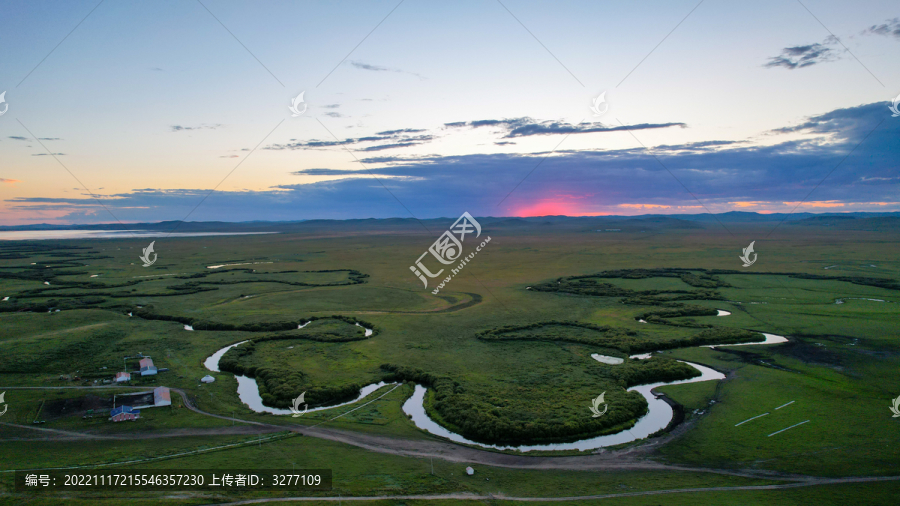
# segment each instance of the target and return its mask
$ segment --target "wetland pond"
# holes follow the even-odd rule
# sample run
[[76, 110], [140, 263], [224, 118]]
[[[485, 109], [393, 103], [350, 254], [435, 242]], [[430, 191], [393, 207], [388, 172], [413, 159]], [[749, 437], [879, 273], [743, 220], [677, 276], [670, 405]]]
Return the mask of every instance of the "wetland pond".
[[592, 358], [602, 363], [610, 365], [618, 365], [624, 363], [624, 359], [616, 357], [601, 355], [596, 353], [591, 355]]

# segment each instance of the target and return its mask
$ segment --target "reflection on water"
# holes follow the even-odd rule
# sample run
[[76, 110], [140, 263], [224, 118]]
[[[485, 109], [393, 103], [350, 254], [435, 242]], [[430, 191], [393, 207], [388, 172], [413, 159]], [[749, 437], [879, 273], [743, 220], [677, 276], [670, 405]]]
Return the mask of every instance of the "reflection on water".
[[703, 345], [703, 347], [715, 348], [721, 346], [736, 346], [759, 345], [775, 344], [780, 343], [788, 342], [788, 339], [782, 336], [771, 334], [765, 333], [761, 333], [765, 338], [765, 340], [761, 342], [754, 342], [742, 343], [730, 344], [708, 345]]
[[219, 368], [219, 362], [223, 355], [229, 350], [244, 343], [249, 342], [246, 340], [228, 346], [221, 349], [216, 352], [209, 357], [204, 362], [204, 366], [209, 370], [215, 372], [221, 372]]
[[223, 264], [217, 265], [207, 266], [208, 269], [216, 269], [224, 267], [233, 266], [247, 265], [264, 264], [271, 264], [274, 262], [269, 261], [265, 262], [251, 262], [243, 263]]
[[38, 231], [0, 231], [0, 240], [28, 240], [71, 239], [91, 239], [124, 238], [167, 237], [190, 237], [213, 236], [248, 235], [271, 234], [281, 232], [176, 232], [172, 233], [142, 230], [42, 230]]
[[623, 363], [624, 359], [616, 357], [608, 356], [597, 354], [592, 354], [591, 357], [599, 362], [604, 363], [610, 365], [618, 365]]
[[[240, 400], [252, 410], [258, 413], [269, 413], [277, 415], [288, 415], [293, 413], [288, 409], [273, 408], [264, 405], [261, 398], [258, 385], [255, 379], [246, 376], [234, 375], [238, 382], [238, 392]], [[331, 409], [349, 405], [355, 403], [381, 388], [393, 383], [378, 382], [379, 383], [367, 385], [360, 390], [358, 397], [350, 401], [339, 404], [315, 408], [310, 408], [305, 412], [313, 412]]]

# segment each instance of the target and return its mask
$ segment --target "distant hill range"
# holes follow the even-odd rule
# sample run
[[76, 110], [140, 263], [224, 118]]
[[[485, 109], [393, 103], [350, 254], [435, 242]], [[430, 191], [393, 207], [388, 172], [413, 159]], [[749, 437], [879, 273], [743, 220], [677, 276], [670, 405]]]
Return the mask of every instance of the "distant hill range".
[[[783, 221], [789, 226], [822, 227], [849, 230], [900, 230], [900, 213], [802, 213], [788, 214], [782, 213], [764, 214], [732, 211], [718, 214], [700, 214], [574, 217], [568, 216], [518, 217], [475, 217], [482, 226], [495, 230], [515, 231], [552, 230], [579, 230], [595, 232], [635, 232], [668, 229], [703, 229], [720, 224], [774, 225]], [[438, 232], [449, 227], [457, 218], [435, 218], [418, 220], [413, 218], [370, 219], [277, 221], [225, 222], [190, 222], [168, 221], [149, 223], [70, 225], [43, 224], [12, 226], [0, 226], [0, 231], [79, 230], [134, 230], [183, 233], [194, 232], [293, 232], [310, 231], [339, 233], [354, 230], [365, 230], [369, 232], [394, 232], [415, 228]]]

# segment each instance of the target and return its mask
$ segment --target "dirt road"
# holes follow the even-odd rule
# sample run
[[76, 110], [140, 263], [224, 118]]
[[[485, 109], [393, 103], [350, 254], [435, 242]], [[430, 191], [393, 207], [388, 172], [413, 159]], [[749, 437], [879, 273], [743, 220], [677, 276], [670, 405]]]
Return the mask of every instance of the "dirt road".
[[815, 486], [839, 484], [890, 481], [898, 481], [900, 477], [861, 477], [856, 478], [819, 479], [797, 483], [774, 485], [697, 488], [673, 489], [598, 495], [558, 497], [521, 497], [502, 495], [450, 494], [428, 495], [332, 497], [290, 497], [253, 499], [224, 503], [216, 503], [203, 506], [234, 506], [274, 502], [313, 501], [330, 501], [334, 502], [351, 501], [416, 500], [498, 500], [528, 502], [561, 502], [620, 498], [657, 495], [718, 492], [779, 490]]
[[[239, 419], [206, 412], [196, 407], [185, 391], [175, 388], [169, 389], [179, 394], [186, 408], [201, 415], [244, 424], [242, 429], [230, 426], [207, 428], [181, 429], [142, 434], [136, 433], [120, 436], [48, 430], [48, 439], [114, 439], [118, 438], [145, 439], [191, 435], [261, 434], [282, 431], [291, 431], [306, 436], [338, 442], [381, 453], [420, 458], [436, 458], [452, 462], [520, 469], [539, 469], [612, 471], [645, 470], [700, 472], [776, 480], [810, 482], [824, 479], [815, 477], [756, 470], [737, 471], [669, 465], [645, 459], [646, 449], [629, 449], [598, 454], [571, 456], [532, 456], [507, 454], [474, 448], [438, 440], [422, 439], [410, 439], [362, 433], [316, 426], [310, 427], [299, 425], [279, 425]], [[19, 389], [76, 389], [123, 388], [102, 386], [98, 387], [0, 387], [0, 391]], [[38, 429], [30, 426], [16, 425], [17, 428]]]

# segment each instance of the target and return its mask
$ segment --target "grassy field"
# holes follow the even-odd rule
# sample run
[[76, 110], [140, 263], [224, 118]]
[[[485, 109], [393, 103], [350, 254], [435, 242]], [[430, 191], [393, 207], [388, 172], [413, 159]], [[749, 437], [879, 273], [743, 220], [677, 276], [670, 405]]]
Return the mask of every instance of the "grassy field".
[[[719, 229], [651, 230], [645, 233], [596, 234], [554, 227], [489, 230], [493, 242], [435, 297], [408, 269], [433, 239], [417, 232], [273, 235], [166, 239], [157, 242], [158, 263], [144, 269], [137, 257], [143, 245], [127, 239], [0, 244], [0, 302], [0, 387], [98, 385], [123, 368], [123, 357], [143, 353], [167, 371], [134, 383], [149, 388], [162, 385], [185, 390], [199, 410], [281, 425], [314, 424], [371, 434], [425, 440], [434, 438], [416, 428], [399, 409], [413, 389], [408, 385], [347, 416], [327, 421], [354, 406], [294, 418], [252, 413], [238, 398], [233, 374], [207, 372], [202, 361], [224, 345], [258, 339], [249, 364], [302, 377], [297, 389], [375, 382], [388, 376], [381, 364], [396, 364], [454, 383], [446, 409], [431, 405], [432, 414], [447, 421], [452, 410], [474, 415], [473, 428], [486, 423], [559, 426], [591, 420], [590, 400], [605, 390], [611, 408], [625, 414], [617, 423], [640, 417], [641, 407], [627, 408], [629, 368], [648, 366], [632, 359], [619, 366], [601, 364], [589, 356], [593, 353], [627, 357], [615, 344], [590, 339], [621, 336], [661, 349], [709, 330], [764, 332], [787, 336], [790, 343], [768, 346], [684, 347], [662, 351], [649, 363], [672, 363], [671, 358], [701, 363], [729, 374], [725, 381], [672, 386], [659, 389], [685, 408], [685, 429], [645, 457], [674, 465], [829, 476], [893, 475], [900, 464], [900, 419], [890, 417], [890, 400], [898, 396], [900, 290], [859, 281], [862, 277], [895, 283], [900, 277], [897, 234], [816, 229], [788, 230], [756, 244], [761, 260], [743, 272], [736, 254], [761, 231], [746, 225], [735, 239]], [[450, 477], [461, 466], [435, 458], [436, 478], [407, 471], [423, 463], [311, 438], [294, 438], [254, 457], [250, 447], [193, 457], [189, 465], [217, 467], [215, 459], [228, 455], [252, 468], [266, 461], [310, 455], [342, 473], [339, 490], [348, 495], [501, 491], [510, 495], [578, 495], [611, 490], [720, 486], [724, 477], [710, 474], [577, 472], [537, 480], [536, 473], [489, 467], [483, 471], [497, 490]], [[125, 453], [154, 455], [163, 440], [167, 448], [193, 448], [241, 437], [212, 436], [108, 442], [27, 441], [28, 430], [0, 425], [0, 446], [7, 468], [52, 466], [56, 462], [98, 463], [115, 461]], [[144, 419], [120, 425], [77, 415], [48, 418], [41, 428], [109, 434], [228, 426], [228, 422], [188, 411], [173, 394], [173, 408], [149, 408]], [[0, 422], [30, 425], [43, 402], [83, 398], [87, 391], [6, 390], [7, 411]], [[317, 320], [302, 330], [273, 330], [271, 326], [334, 315], [371, 322], [376, 332], [371, 338], [342, 342], [319, 342], [301, 338], [305, 331], [356, 337], [362, 329], [336, 320]], [[526, 289], [573, 276], [585, 276], [603, 290], [598, 294]], [[478, 338], [485, 330], [532, 325], [565, 320], [613, 330], [550, 326], [514, 331], [512, 340], [494, 341]], [[813, 489], [742, 493], [747, 505], [776, 495], [789, 504], [828, 495]], [[729, 310], [731, 316], [665, 316], [648, 324], [636, 321], [639, 316], [687, 308]], [[634, 269], [688, 269], [694, 277], [632, 274]], [[693, 504], [730, 504], [718, 493], [692, 495]], [[184, 330], [185, 321], [223, 325], [235, 330]], [[896, 484], [870, 484], [872, 499], [896, 490]], [[387, 470], [367, 477], [360, 466], [377, 461]], [[829, 485], [839, 498], [863, 485]], [[632, 498], [621, 504], [657, 504], [660, 498]], [[687, 503], [686, 495], [666, 496], [666, 504]], [[185, 464], [164, 459], [152, 465], [177, 468]], [[593, 276], [628, 269], [626, 277]], [[769, 434], [805, 420], [810, 421], [775, 436]], [[217, 378], [211, 385], [198, 382], [207, 373]], [[735, 427], [738, 422], [768, 412], [765, 416]], [[285, 332], [298, 338], [270, 340]], [[209, 265], [246, 264], [211, 269]], [[602, 422], [589, 430], [602, 433]]]

